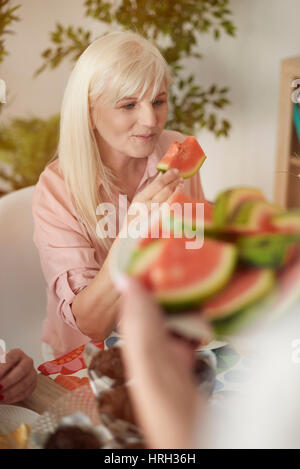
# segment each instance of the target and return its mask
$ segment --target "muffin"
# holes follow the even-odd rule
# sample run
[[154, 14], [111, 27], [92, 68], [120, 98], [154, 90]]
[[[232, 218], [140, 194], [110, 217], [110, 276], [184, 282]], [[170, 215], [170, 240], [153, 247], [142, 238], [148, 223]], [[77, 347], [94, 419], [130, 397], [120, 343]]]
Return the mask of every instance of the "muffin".
[[124, 366], [122, 360], [120, 347], [112, 347], [109, 349], [104, 351], [100, 351], [93, 357], [89, 366], [89, 371], [94, 371], [96, 375], [100, 377], [103, 376], [109, 377], [110, 379], [114, 380], [113, 386], [119, 386], [125, 384], [126, 379], [125, 374]]
[[60, 426], [50, 435], [46, 441], [44, 448], [47, 449], [99, 449], [102, 447], [102, 443], [99, 437], [95, 435], [92, 430], [84, 429], [77, 426], [65, 425], [67, 426]]
[[106, 414], [113, 419], [123, 420], [130, 423], [136, 425], [136, 421], [127, 386], [123, 385], [101, 393], [100, 394], [97, 399], [98, 409], [101, 415]]

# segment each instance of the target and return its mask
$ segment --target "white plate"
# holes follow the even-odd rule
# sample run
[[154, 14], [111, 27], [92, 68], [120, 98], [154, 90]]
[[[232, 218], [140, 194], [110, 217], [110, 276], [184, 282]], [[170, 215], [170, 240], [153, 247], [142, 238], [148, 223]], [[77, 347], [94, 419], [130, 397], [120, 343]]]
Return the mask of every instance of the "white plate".
[[205, 346], [203, 346], [196, 350], [204, 351], [202, 350], [213, 350], [218, 349], [228, 344], [228, 342], [224, 341], [213, 340], [210, 342]]
[[31, 428], [39, 416], [36, 412], [25, 408], [12, 405], [4, 405], [0, 404], [0, 432], [5, 433], [15, 430], [21, 423], [27, 423]]

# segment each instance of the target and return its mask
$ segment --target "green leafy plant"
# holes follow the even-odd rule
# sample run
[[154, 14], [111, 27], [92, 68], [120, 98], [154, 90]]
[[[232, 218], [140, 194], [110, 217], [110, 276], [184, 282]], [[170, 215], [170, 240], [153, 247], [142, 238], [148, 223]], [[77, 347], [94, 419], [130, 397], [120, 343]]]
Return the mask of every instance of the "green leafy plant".
[[19, 17], [15, 15], [16, 10], [20, 8], [20, 5], [12, 6], [13, 1], [9, 0], [0, 0], [0, 63], [3, 62], [5, 56], [8, 55], [8, 51], [5, 48], [5, 36], [8, 34], [13, 34], [12, 30], [8, 29], [8, 26], [15, 21], [19, 21]]
[[4, 166], [0, 168], [0, 178], [9, 183], [11, 190], [15, 190], [35, 184], [48, 161], [54, 156], [57, 147], [59, 130], [59, 116], [56, 115], [46, 120], [36, 118], [27, 120], [19, 119], [15, 119], [7, 126], [0, 128], [0, 161], [7, 165], [8, 171], [6, 171]]
[[[207, 128], [217, 136], [228, 136], [231, 126], [227, 119], [220, 119], [216, 113], [229, 104], [228, 94], [229, 88], [213, 84], [206, 88], [195, 80], [194, 73], [188, 76], [184, 73], [186, 68], [186, 59], [199, 60], [202, 56], [198, 53], [201, 34], [210, 34], [218, 41], [223, 33], [234, 36], [236, 29], [231, 20], [230, 0], [164, 0], [153, 2], [153, 0], [126, 0], [120, 1], [84, 0], [84, 15], [114, 27], [122, 25], [123, 29], [130, 29], [140, 33], [156, 44], [169, 64], [175, 77], [175, 81], [170, 99], [170, 116], [167, 126], [187, 134], [191, 134], [203, 128]], [[93, 39], [90, 31], [70, 26], [66, 27], [58, 22], [54, 31], [49, 34], [52, 45], [42, 52], [43, 63], [36, 73], [40, 73], [47, 69], [54, 69], [67, 57], [75, 61]]]

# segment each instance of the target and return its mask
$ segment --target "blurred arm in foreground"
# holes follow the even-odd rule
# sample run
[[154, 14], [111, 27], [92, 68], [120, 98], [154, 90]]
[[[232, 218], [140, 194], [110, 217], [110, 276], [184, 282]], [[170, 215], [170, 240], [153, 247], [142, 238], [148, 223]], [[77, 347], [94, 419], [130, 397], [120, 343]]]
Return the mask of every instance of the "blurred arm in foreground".
[[300, 307], [296, 305], [287, 315], [267, 330], [257, 332], [249, 339], [256, 348], [258, 359], [249, 381], [242, 386], [241, 397], [224, 402], [224, 407], [213, 410], [207, 407], [204, 397], [198, 395], [192, 373], [192, 352], [186, 345], [171, 337], [166, 330], [160, 310], [153, 302], [148, 293], [136, 282], [130, 279], [124, 283], [121, 329], [125, 344], [124, 349], [124, 356], [129, 378], [135, 378], [135, 384], [130, 387], [138, 418], [149, 446], [157, 448], [185, 448], [200, 447], [223, 448], [300, 448], [300, 404], [299, 400], [300, 374]]
[[194, 426], [196, 422], [196, 415], [197, 403], [202, 407], [202, 402], [197, 395], [197, 390], [193, 375], [193, 366], [194, 358], [192, 349], [186, 344], [172, 337], [166, 329], [161, 311], [153, 302], [147, 291], [136, 281], [129, 278], [125, 288], [123, 299], [122, 318], [120, 326], [120, 331], [124, 339], [124, 345], [123, 350], [128, 377], [136, 380], [130, 388], [138, 419], [144, 431], [149, 446], [155, 448], [194, 448]]

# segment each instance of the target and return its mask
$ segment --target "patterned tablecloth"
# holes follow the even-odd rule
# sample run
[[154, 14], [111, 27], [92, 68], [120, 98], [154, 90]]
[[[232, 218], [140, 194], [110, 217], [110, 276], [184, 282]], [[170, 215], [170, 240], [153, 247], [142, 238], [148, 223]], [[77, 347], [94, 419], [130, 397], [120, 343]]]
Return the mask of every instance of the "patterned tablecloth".
[[[228, 397], [232, 397], [239, 392], [239, 387], [244, 384], [248, 377], [248, 372], [253, 362], [253, 354], [241, 355], [234, 346], [228, 344], [217, 349], [212, 350], [216, 357], [217, 361], [217, 374], [213, 397], [218, 401]], [[88, 378], [86, 365], [83, 358], [84, 344], [82, 346], [65, 355], [54, 360], [43, 363], [38, 367], [39, 371], [53, 379], [67, 389], [72, 390], [88, 383]], [[117, 334], [110, 336], [105, 342], [94, 344], [101, 349], [105, 349], [114, 345], [118, 340]]]

